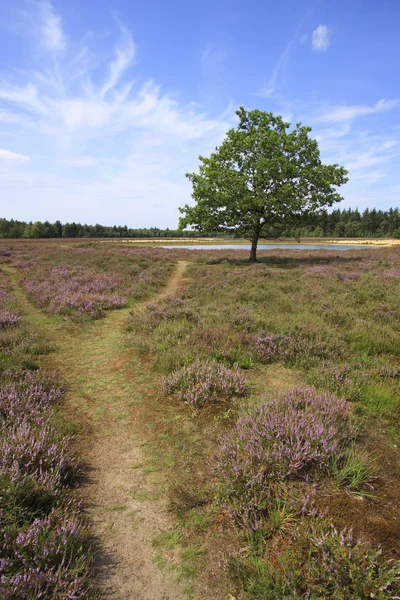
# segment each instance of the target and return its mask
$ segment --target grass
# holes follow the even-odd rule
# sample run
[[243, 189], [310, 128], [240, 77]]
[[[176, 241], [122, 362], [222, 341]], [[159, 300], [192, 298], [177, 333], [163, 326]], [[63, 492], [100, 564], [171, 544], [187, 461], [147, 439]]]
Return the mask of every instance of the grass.
[[363, 497], [374, 498], [374, 494], [371, 491], [373, 481], [376, 479], [376, 469], [372, 460], [368, 457], [351, 450], [346, 455], [340, 466], [338, 465], [336, 460], [333, 461], [332, 468], [335, 483], [339, 486], [343, 487], [349, 491]]
[[[93, 367], [85, 399], [87, 413], [101, 424], [109, 419], [109, 434], [118, 436], [127, 421], [126, 402], [141, 424], [140, 439], [145, 438], [139, 463], [130, 465], [146, 477], [146, 487], [137, 486], [131, 494], [145, 504], [166, 498], [176, 527], [153, 538], [154, 562], [168, 571], [174, 569], [186, 588], [186, 597], [259, 599], [293, 597], [334, 597], [327, 573], [337, 568], [344, 585], [334, 593], [342, 600], [367, 597], [390, 598], [399, 591], [389, 564], [398, 531], [397, 499], [399, 470], [393, 445], [399, 405], [400, 316], [398, 312], [400, 251], [396, 248], [369, 251], [333, 252], [306, 252], [276, 251], [263, 255], [259, 264], [247, 265], [247, 252], [192, 253], [187, 284], [172, 298], [166, 298], [136, 312], [132, 295], [129, 308], [109, 314], [105, 327], [97, 321], [83, 324], [79, 335], [82, 345], [75, 357], [74, 380], [85, 377], [83, 363]], [[232, 520], [233, 512], [244, 509], [248, 498], [242, 486], [221, 494], [221, 475], [215, 472], [215, 458], [222, 439], [264, 404], [286, 394], [294, 385], [303, 389], [311, 385], [318, 394], [332, 394], [346, 403], [349, 416], [349, 437], [321, 468], [306, 470], [306, 478], [286, 477], [279, 458], [269, 464], [281, 479], [279, 485], [269, 485], [257, 510], [257, 521]], [[247, 396], [221, 398], [220, 391], [191, 405], [180, 391], [182, 368], [194, 365], [211, 361], [224, 369], [240, 369], [247, 381]], [[45, 273], [43, 265], [79, 264], [82, 259], [91, 272], [108, 273], [114, 269], [124, 277], [132, 265], [139, 271], [154, 270], [158, 259], [129, 258], [124, 254], [99, 252], [95, 243], [86, 257], [78, 256], [72, 246], [63, 254], [51, 251], [44, 261], [43, 251], [37, 251], [38, 272]], [[108, 373], [108, 356], [119, 354], [128, 360], [123, 369]], [[162, 375], [180, 383], [167, 396], [161, 386]], [[363, 556], [368, 556], [371, 577], [363, 580]], [[319, 552], [319, 543], [329, 548], [329, 560]], [[153, 283], [142, 295], [154, 293], [160, 283]], [[71, 327], [71, 321], [59, 320], [56, 327]], [[156, 267], [160, 280], [170, 271]], [[102, 331], [101, 354], [95, 336]], [[195, 392], [204, 379], [192, 379]], [[124, 334], [115, 337], [115, 330], [124, 324]], [[341, 540], [345, 540], [347, 554], [341, 555]], [[358, 543], [361, 538], [369, 543], [364, 550]], [[130, 512], [124, 508], [114, 508], [114, 513]], [[375, 553], [382, 545], [383, 557]], [[350, 540], [348, 528], [355, 529]], [[352, 588], [345, 577], [355, 582]], [[126, 505], [115, 501], [115, 507]]]
[[[321, 505], [329, 511], [330, 502], [323, 501], [321, 497], [339, 497], [344, 507], [339, 522], [356, 529], [374, 545], [385, 539], [368, 525], [368, 520], [353, 521], [352, 510], [357, 497], [369, 503], [365, 511], [374, 519], [379, 516], [379, 496], [383, 491], [381, 483], [387, 477], [383, 463], [377, 458], [371, 460], [368, 448], [379, 440], [379, 455], [389, 456], [392, 424], [398, 417], [398, 361], [400, 357], [399, 331], [400, 327], [397, 299], [400, 289], [398, 276], [388, 277], [386, 272], [396, 273], [400, 257], [397, 249], [365, 253], [303, 253], [297, 256], [277, 251], [262, 263], [251, 267], [239, 259], [210, 258], [203, 254], [191, 268], [191, 281], [175, 304], [168, 300], [129, 321], [127, 331], [128, 342], [140, 352], [154, 356], [153, 368], [166, 374], [175, 373], [198, 360], [214, 360], [228, 368], [236, 364], [245, 371], [252, 394], [248, 400], [211, 410], [207, 405], [198, 412], [184, 411], [186, 423], [196, 424], [195, 432], [182, 438], [183, 433], [177, 425], [182, 417], [169, 418], [169, 409], [165, 407], [165, 426], [168, 433], [158, 441], [165, 453], [174, 447], [189, 450], [190, 458], [184, 462], [178, 452], [173, 473], [176, 482], [170, 486], [170, 504], [190, 539], [202, 546], [211, 527], [214, 531], [220, 515], [213, 495], [217, 482], [205, 473], [204, 464], [209, 465], [220, 432], [228, 429], [253, 406], [257, 406], [268, 389], [270, 395], [285, 389], [285, 380], [311, 384], [321, 392], [332, 392], [349, 403], [355, 429], [348, 447], [317, 480], [314, 475], [306, 485], [298, 489], [290, 483], [280, 491], [269, 508], [257, 535], [259, 548], [282, 547], [276, 554], [283, 563], [296, 559], [297, 547], [291, 548], [291, 540], [297, 527], [311, 519], [307, 512], [317, 515]], [[246, 561], [254, 560], [255, 577], [247, 569], [240, 585], [245, 598], [283, 597], [279, 582], [274, 582], [275, 592], [265, 580], [275, 569], [254, 553]], [[202, 496], [197, 491], [208, 485], [212, 486], [205, 505], [198, 509]], [[303, 497], [308, 488], [312, 494], [309, 509], [302, 508]], [[236, 542], [226, 553], [234, 555], [243, 533], [238, 529]], [[216, 530], [211, 538], [218, 547], [218, 535]], [[388, 251], [391, 255], [390, 261], [382, 258]], [[267, 337], [257, 338], [261, 332], [269, 332]], [[393, 489], [388, 495], [394, 499], [396, 493]]]
[[364, 402], [366, 408], [371, 414], [379, 416], [390, 417], [396, 414], [399, 406], [399, 400], [396, 396], [395, 391], [381, 384], [367, 386], [365, 393]]
[[181, 539], [180, 533], [174, 529], [173, 531], [169, 531], [162, 533], [158, 535], [153, 539], [152, 543], [155, 548], [162, 547], [168, 550], [172, 550], [174, 548], [180, 543]]

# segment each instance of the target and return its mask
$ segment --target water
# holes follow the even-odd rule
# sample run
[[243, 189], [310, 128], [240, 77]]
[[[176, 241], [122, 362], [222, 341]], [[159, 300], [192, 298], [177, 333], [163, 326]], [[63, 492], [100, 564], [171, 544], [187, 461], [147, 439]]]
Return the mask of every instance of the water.
[[[270, 244], [259, 244], [257, 250], [272, 250], [276, 249], [295, 250], [338, 250], [342, 251], [346, 250], [363, 249], [371, 249], [371, 245], [327, 244], [277, 244], [272, 243]], [[250, 244], [213, 244], [191, 245], [181, 244], [179, 245], [163, 245], [162, 248], [168, 248], [172, 249], [181, 248], [197, 250], [250, 250]]]

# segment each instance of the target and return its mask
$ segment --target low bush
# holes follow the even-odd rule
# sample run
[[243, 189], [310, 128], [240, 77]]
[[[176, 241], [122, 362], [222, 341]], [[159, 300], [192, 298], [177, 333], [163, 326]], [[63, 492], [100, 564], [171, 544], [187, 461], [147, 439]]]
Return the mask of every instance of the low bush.
[[380, 551], [373, 551], [361, 541], [355, 539], [351, 531], [339, 531], [330, 523], [322, 519], [305, 521], [299, 526], [286, 550], [275, 556], [261, 556], [254, 553], [246, 557], [235, 558], [229, 562], [229, 571], [241, 588], [244, 600], [288, 600], [294, 598], [315, 600], [325, 598], [337, 600], [349, 600], [373, 598], [377, 600], [392, 600], [400, 596], [400, 563], [392, 561], [385, 562]]
[[209, 404], [227, 401], [245, 396], [247, 392], [246, 383], [246, 379], [237, 366], [229, 369], [213, 361], [203, 361], [197, 360], [192, 364], [177, 371], [163, 378], [163, 383], [164, 391], [168, 394], [174, 394], [182, 400], [194, 406], [199, 407]]
[[47, 517], [36, 519], [31, 523], [18, 528], [4, 524], [3, 514], [0, 509], [0, 525], [3, 530], [0, 540], [0, 595], [3, 600], [40, 600], [44, 599], [71, 600], [92, 597], [88, 595], [87, 579], [88, 573], [88, 553], [87, 535], [82, 527], [80, 518], [72, 505], [68, 511], [64, 508], [52, 510]]
[[349, 409], [346, 402], [332, 395], [319, 393], [312, 388], [295, 388], [281, 397], [270, 401], [265, 401], [240, 419], [232, 430], [223, 435], [215, 458], [214, 469], [221, 483], [221, 496], [228, 504], [232, 515], [237, 522], [251, 528], [257, 528], [261, 515], [268, 514], [269, 503], [276, 495], [281, 482], [294, 479], [306, 481], [310, 481], [329, 471], [333, 456], [339, 463], [345, 455], [345, 447], [354, 434], [349, 417]]

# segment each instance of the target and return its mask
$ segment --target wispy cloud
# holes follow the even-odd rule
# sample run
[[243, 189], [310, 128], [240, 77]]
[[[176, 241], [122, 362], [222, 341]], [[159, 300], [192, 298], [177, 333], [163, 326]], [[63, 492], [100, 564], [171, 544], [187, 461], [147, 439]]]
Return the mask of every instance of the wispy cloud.
[[62, 28], [61, 17], [55, 13], [51, 3], [47, 0], [41, 0], [40, 5], [41, 18], [40, 31], [42, 43], [49, 50], [58, 52], [64, 50], [66, 47], [66, 40]]
[[388, 111], [397, 108], [400, 104], [400, 100], [398, 99], [389, 100], [381, 99], [376, 104], [371, 106], [365, 105], [344, 105], [336, 106], [330, 110], [318, 116], [317, 121], [324, 122], [334, 122], [349, 121], [358, 117]]
[[329, 48], [330, 44], [330, 30], [327, 25], [321, 24], [312, 32], [312, 47], [314, 51], [323, 52]]
[[[127, 222], [141, 226], [176, 226], [179, 206], [190, 200], [190, 184], [185, 180], [184, 173], [196, 169], [198, 153], [207, 154], [212, 151], [235, 121], [234, 107], [230, 106], [222, 114], [211, 116], [194, 103], [181, 103], [175, 91], [169, 92], [152, 80], [139, 79], [133, 84], [132, 77], [136, 51], [135, 43], [129, 31], [117, 21], [117, 41], [113, 49], [103, 43], [101, 55], [92, 49], [96, 44], [95, 34], [86, 37], [80, 45], [62, 43], [63, 37], [53, 36], [52, 49], [63, 49], [62, 59], [54, 60], [54, 52], [40, 57], [30, 70], [0, 72], [0, 118], [3, 138], [20, 142], [21, 155], [3, 149], [0, 155], [3, 165], [0, 171], [0, 186], [19, 201], [7, 208], [9, 217], [97, 221], [110, 222], [110, 198], [113, 198], [112, 220], [121, 223]], [[31, 26], [36, 30], [42, 25], [41, 15], [32, 13]], [[10, 168], [29, 161], [30, 155], [34, 169]], [[62, 35], [61, 19], [47, 19]], [[31, 214], [26, 213], [26, 192], [29, 188]], [[55, 16], [49, 4], [45, 4], [51, 15]], [[20, 205], [20, 215], [15, 211]]]
[[27, 110], [40, 113], [45, 112], [45, 108], [40, 100], [39, 101], [36, 85], [30, 82], [25, 85], [20, 86], [8, 83], [9, 82], [0, 82], [0, 99], [12, 104], [20, 106]]
[[279, 75], [285, 70], [288, 63], [289, 57], [296, 40], [297, 36], [296, 34], [289, 42], [280, 56], [273, 71], [272, 75], [268, 83], [261, 91], [259, 95], [267, 98], [271, 96], [276, 92], [277, 88], [277, 83]]
[[120, 24], [121, 34], [121, 39], [119, 44], [115, 49], [115, 58], [109, 65], [109, 70], [108, 77], [101, 90], [101, 96], [104, 96], [105, 94], [116, 86], [126, 69], [130, 66], [135, 55], [136, 49], [130, 32]]
[[0, 161], [24, 162], [29, 162], [30, 158], [29, 157], [22, 154], [17, 153], [9, 151], [4, 149], [0, 149]]
[[[183, 173], [197, 169], [199, 153], [206, 156], [222, 141], [226, 131], [236, 123], [234, 109], [241, 96], [221, 112], [207, 113], [195, 102], [183, 102], [177, 89], [165, 89], [159, 82], [146, 78], [141, 65], [136, 67], [137, 49], [131, 33], [115, 19], [115, 28], [101, 38], [101, 51], [96, 31], [78, 41], [64, 34], [61, 21], [49, 3], [45, 2], [55, 35], [45, 38], [42, 34], [42, 45], [46, 52], [33, 52], [30, 69], [7, 68], [4, 62], [0, 65], [0, 124], [2, 141], [0, 155], [0, 183], [4, 198], [14, 198], [1, 207], [4, 216], [28, 219], [52, 219], [128, 223], [133, 226], [176, 226], [179, 206], [189, 201], [191, 188]], [[309, 105], [302, 98], [290, 99], [277, 95], [291, 55], [299, 45], [304, 28], [301, 23], [294, 35], [283, 48], [262, 95], [273, 99], [267, 103], [285, 113], [287, 120], [314, 124], [324, 162], [344, 164], [350, 171], [349, 198], [358, 200], [368, 185], [373, 185], [390, 176], [400, 152], [399, 131], [389, 125], [379, 115], [400, 106], [399, 100], [381, 100], [371, 105], [361, 99], [359, 104], [345, 105], [320, 104], [318, 100]], [[208, 44], [201, 57], [204, 70], [225, 61], [223, 49], [217, 44]], [[25, 22], [24, 34], [29, 40], [31, 31], [43, 31], [43, 14], [32, 10], [28, 29]], [[26, 5], [38, 7], [40, 0], [30, 0]], [[380, 126], [376, 129], [374, 120], [379, 120]]]
[[352, 181], [362, 182], [362, 184], [371, 186], [376, 184], [380, 182], [389, 176], [388, 170], [382, 169], [378, 169], [372, 170], [369, 168], [366, 170], [359, 170], [351, 173], [351, 177]]
[[279, 77], [283, 75], [286, 69], [292, 50], [298, 41], [303, 44], [308, 38], [307, 34], [300, 35], [304, 22], [309, 16], [311, 11], [309, 9], [299, 21], [292, 37], [280, 55], [267, 85], [263, 87], [259, 95], [266, 98], [273, 96], [277, 92], [278, 81]]

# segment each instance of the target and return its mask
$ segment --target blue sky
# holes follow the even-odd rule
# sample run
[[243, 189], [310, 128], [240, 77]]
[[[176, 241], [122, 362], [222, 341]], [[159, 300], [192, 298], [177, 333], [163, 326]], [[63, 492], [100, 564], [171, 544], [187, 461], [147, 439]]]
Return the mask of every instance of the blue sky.
[[4, 0], [0, 28], [0, 216], [25, 220], [53, 220], [176, 228], [179, 207], [190, 200], [191, 186], [183, 174], [198, 168], [198, 154], [208, 155], [222, 140], [226, 131], [236, 123], [235, 111], [239, 105], [280, 113], [290, 122], [311, 125], [325, 162], [336, 162], [349, 168], [350, 182], [340, 190], [346, 199], [340, 207], [387, 208], [400, 205], [400, 85], [398, 80], [400, 52], [400, 2], [396, 0], [259, 0], [206, 0], [201, 3], [180, 0], [136, 2], [131, 0], [13, 0]]

